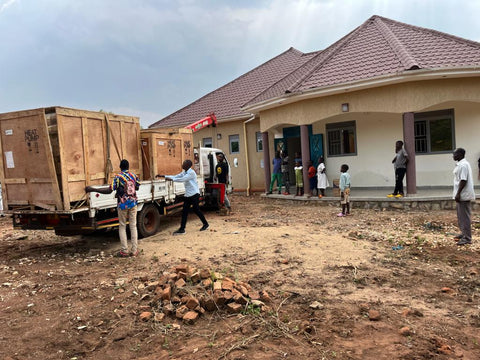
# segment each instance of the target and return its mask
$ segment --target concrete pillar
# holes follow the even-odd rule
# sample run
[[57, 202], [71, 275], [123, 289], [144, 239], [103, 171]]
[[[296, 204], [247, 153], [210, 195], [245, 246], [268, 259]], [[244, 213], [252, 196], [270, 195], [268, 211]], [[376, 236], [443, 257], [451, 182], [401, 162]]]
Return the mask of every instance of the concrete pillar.
[[417, 194], [416, 183], [416, 173], [415, 150], [415, 143], [414, 120], [414, 113], [409, 112], [403, 114], [403, 121], [404, 143], [404, 147], [408, 155], [409, 160], [407, 164], [406, 178], [406, 182], [407, 194]]
[[267, 193], [269, 190], [271, 178], [270, 160], [269, 149], [269, 141], [268, 132], [262, 132], [263, 154], [264, 165], [265, 185], [265, 192]]
[[304, 191], [307, 195], [310, 191], [310, 186], [308, 176], [308, 168], [307, 164], [310, 159], [310, 147], [309, 142], [308, 125], [301, 125], [300, 128], [301, 151], [303, 171], [304, 187]]

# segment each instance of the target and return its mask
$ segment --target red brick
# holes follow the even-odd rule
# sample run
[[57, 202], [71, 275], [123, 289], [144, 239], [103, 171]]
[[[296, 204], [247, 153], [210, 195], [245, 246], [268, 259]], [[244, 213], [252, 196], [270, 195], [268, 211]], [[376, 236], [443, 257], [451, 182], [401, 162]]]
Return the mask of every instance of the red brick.
[[222, 282], [220, 281], [216, 281], [213, 283], [213, 287], [214, 291], [221, 290], [222, 288]]
[[260, 300], [260, 294], [259, 292], [254, 290], [250, 290], [248, 296], [249, 294], [249, 297], [253, 300]]
[[179, 279], [175, 282], [175, 286], [178, 288], [181, 288], [185, 286], [186, 284], [185, 280], [181, 278]]
[[188, 273], [189, 267], [187, 264], [182, 264], [175, 266], [175, 272], [179, 273], [180, 272]]
[[240, 293], [235, 293], [233, 299], [234, 301], [239, 304], [244, 305], [248, 303], [248, 300]]
[[162, 300], [171, 300], [172, 290], [171, 292], [171, 287], [167, 285], [163, 290], [161, 296]]
[[230, 303], [228, 304], [227, 305], [227, 311], [231, 313], [240, 313], [242, 311], [243, 307], [243, 306], [237, 303]]
[[202, 283], [205, 288], [209, 288], [212, 287], [213, 282], [212, 281], [211, 279], [204, 279], [202, 282]]
[[215, 303], [219, 306], [221, 306], [225, 304], [226, 300], [224, 295], [223, 292], [219, 291], [215, 291], [213, 295], [213, 299]]
[[140, 320], [145, 321], [147, 321], [152, 318], [153, 314], [151, 312], [147, 311], [143, 312], [139, 315]]
[[174, 313], [175, 312], [175, 308], [173, 304], [169, 303], [163, 306], [163, 313], [167, 314], [165, 315], [170, 315]]
[[267, 291], [262, 291], [260, 295], [260, 300], [264, 301], [265, 302], [271, 302], [271, 299]]
[[369, 310], [368, 315], [370, 320], [373, 321], [379, 321], [381, 316], [379, 312], [380, 311], [375, 310], [371, 309], [373, 310]]
[[201, 269], [199, 273], [201, 279], [206, 279], [211, 277], [211, 271], [208, 269]]
[[194, 297], [189, 297], [185, 303], [186, 307], [192, 310], [199, 306], [200, 304], [198, 300]]
[[193, 283], [197, 283], [201, 280], [199, 272], [196, 272], [191, 275], [191, 280]]
[[189, 310], [185, 305], [183, 305], [178, 308], [177, 309], [175, 315], [177, 318], [182, 319], [184, 316]]
[[213, 298], [211, 297], [209, 297], [205, 299], [204, 300], [202, 303], [203, 307], [208, 311], [213, 311], [217, 310], [217, 307], [215, 302]]
[[188, 324], [193, 324], [197, 319], [199, 315], [197, 312], [193, 311], [188, 311], [183, 317], [183, 321]]

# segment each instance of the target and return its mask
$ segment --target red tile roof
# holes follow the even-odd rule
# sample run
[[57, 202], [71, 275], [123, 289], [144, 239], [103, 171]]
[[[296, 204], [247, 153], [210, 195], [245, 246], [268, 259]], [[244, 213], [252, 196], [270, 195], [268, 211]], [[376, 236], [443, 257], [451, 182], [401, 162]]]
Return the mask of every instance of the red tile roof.
[[216, 114], [219, 122], [228, 117], [249, 116], [242, 108], [246, 107], [281, 96], [287, 93], [295, 93], [307, 90], [342, 84], [389, 75], [400, 74], [406, 72], [410, 75], [415, 75], [415, 70], [422, 69], [439, 70], [447, 68], [471, 67], [480, 65], [480, 43], [464, 39], [433, 30], [418, 27], [402, 23], [378, 16], [372, 16], [363, 24], [324, 50], [308, 54], [304, 54], [292, 48], [218, 89], [212, 92], [152, 125], [161, 127], [182, 126], [191, 123], [212, 112]]
[[291, 48], [236, 79], [170, 115], [148, 127], [178, 127], [190, 124], [200, 119], [213, 112], [219, 121], [229, 117], [249, 117], [250, 114], [241, 110], [241, 106], [267, 88], [273, 85], [313, 57], [317, 52], [305, 54], [293, 48]]
[[251, 105], [289, 93], [293, 93], [340, 84], [347, 84], [355, 81], [375, 78], [382, 76], [399, 74], [409, 70], [409, 75], [414, 75], [414, 70], [421, 69], [436, 69], [469, 67], [480, 65], [480, 43], [464, 39], [433, 30], [413, 26], [377, 16], [372, 16], [366, 22], [297, 69], [295, 73], [303, 73], [303, 77], [291, 74], [282, 80], [283, 86], [271, 87], [244, 105]]

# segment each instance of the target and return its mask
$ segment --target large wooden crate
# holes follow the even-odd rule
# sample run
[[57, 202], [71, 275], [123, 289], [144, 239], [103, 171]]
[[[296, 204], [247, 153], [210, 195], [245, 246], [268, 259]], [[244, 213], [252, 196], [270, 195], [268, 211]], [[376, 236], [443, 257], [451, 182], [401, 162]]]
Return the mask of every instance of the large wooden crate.
[[193, 139], [192, 129], [173, 129], [159, 128], [155, 129], [141, 130], [141, 142], [143, 166], [143, 172], [145, 180], [152, 179], [158, 174], [174, 175], [182, 171], [182, 165], [183, 161], [189, 159], [193, 162], [194, 158]]
[[142, 164], [139, 143], [140, 136], [139, 121], [137, 117], [124, 116], [58, 107], [51, 107], [0, 114], [0, 147], [3, 155], [0, 161], [0, 176], [3, 186], [5, 208], [12, 209], [22, 207], [29, 209], [36, 208], [52, 210], [70, 210], [81, 205], [86, 197], [84, 189], [86, 185], [99, 185], [109, 183], [119, 168], [119, 161], [124, 158], [129, 160], [131, 170], [142, 176]]

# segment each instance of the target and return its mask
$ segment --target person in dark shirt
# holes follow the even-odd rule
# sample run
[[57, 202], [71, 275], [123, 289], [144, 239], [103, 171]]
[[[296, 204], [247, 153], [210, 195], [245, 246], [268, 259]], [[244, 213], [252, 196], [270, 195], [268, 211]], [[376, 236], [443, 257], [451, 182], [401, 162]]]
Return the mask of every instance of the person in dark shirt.
[[281, 168], [282, 160], [280, 156], [280, 151], [276, 151], [275, 156], [272, 162], [273, 166], [273, 173], [272, 173], [270, 186], [268, 194], [272, 194], [273, 188], [275, 181], [277, 182], [278, 194], [281, 194], [282, 182], [282, 177]]
[[226, 207], [229, 212], [231, 211], [231, 205], [229, 200], [227, 196], [227, 188], [228, 182], [229, 168], [223, 153], [219, 153], [216, 155], [217, 159], [217, 163], [215, 171], [218, 182], [218, 183], [222, 183], [225, 184], [224, 203]]
[[[86, 192], [96, 192], [105, 194], [109, 194], [115, 191], [118, 205], [117, 209], [119, 224], [119, 235], [122, 248], [116, 256], [121, 257], [136, 256], [139, 254], [138, 247], [138, 237], [136, 221], [137, 221], [137, 198], [136, 191], [139, 189], [140, 183], [138, 176], [134, 173], [129, 171], [129, 161], [123, 158], [120, 163], [121, 172], [116, 175], [113, 180], [108, 189], [97, 189], [89, 185], [85, 189]], [[126, 227], [127, 220], [128, 220], [131, 237], [131, 251], [129, 254], [128, 249]]]

